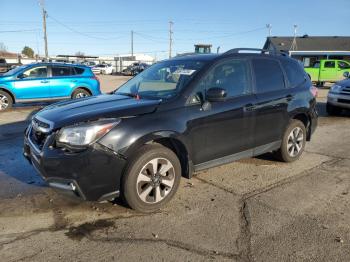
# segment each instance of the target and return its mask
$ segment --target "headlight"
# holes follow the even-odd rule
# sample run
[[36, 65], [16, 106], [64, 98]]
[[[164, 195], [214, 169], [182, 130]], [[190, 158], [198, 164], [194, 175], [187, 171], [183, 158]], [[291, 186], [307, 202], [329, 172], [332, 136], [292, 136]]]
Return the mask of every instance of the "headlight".
[[74, 146], [85, 146], [90, 144], [96, 141], [105, 135], [116, 125], [122, 120], [118, 119], [104, 119], [97, 121], [79, 125], [66, 127], [61, 129], [59, 133], [57, 138], [57, 142]]
[[330, 91], [334, 93], [339, 93], [341, 91], [342, 87], [342, 86], [335, 84], [331, 87]]

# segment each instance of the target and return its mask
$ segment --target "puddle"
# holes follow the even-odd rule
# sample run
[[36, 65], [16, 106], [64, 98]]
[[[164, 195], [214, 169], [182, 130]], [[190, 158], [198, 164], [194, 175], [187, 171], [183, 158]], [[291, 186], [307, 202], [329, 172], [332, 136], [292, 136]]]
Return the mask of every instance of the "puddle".
[[67, 236], [71, 239], [80, 241], [81, 240], [87, 235], [88, 235], [97, 230], [99, 230], [105, 228], [111, 227], [115, 224], [114, 223], [113, 221], [105, 220], [98, 220], [94, 222], [85, 223], [75, 227], [70, 227], [68, 232], [64, 234]]

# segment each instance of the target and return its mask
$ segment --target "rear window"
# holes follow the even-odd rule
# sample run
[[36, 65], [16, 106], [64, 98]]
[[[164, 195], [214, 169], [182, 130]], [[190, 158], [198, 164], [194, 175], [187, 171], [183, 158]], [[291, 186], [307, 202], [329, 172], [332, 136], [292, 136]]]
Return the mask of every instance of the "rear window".
[[256, 93], [263, 93], [278, 90], [284, 89], [285, 87], [284, 80], [284, 76], [280, 65], [277, 61], [268, 59], [253, 59], [252, 64], [253, 62], [253, 67], [255, 75], [256, 85]]
[[297, 64], [299, 63], [295, 61], [290, 59], [286, 59], [281, 61], [287, 75], [287, 76], [289, 83], [289, 87], [295, 87], [301, 84], [305, 81], [306, 77], [305, 71], [304, 70], [301, 65]]
[[68, 76], [72, 75], [71, 70], [71, 68], [70, 67], [62, 66], [53, 66], [52, 69], [52, 76]]
[[80, 75], [83, 74], [84, 70], [83, 68], [78, 67], [74, 67], [75, 73], [76, 75]]

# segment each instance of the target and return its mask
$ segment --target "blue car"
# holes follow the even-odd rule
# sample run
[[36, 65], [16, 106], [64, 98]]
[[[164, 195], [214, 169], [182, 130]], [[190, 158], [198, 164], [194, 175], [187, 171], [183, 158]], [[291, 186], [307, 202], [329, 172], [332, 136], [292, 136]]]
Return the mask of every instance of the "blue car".
[[0, 76], [0, 111], [11, 108], [14, 103], [53, 101], [68, 99], [74, 99], [89, 96], [93, 96], [101, 94], [99, 81], [89, 67], [83, 65], [79, 65], [58, 63], [36, 63], [33, 64], [17, 67]]

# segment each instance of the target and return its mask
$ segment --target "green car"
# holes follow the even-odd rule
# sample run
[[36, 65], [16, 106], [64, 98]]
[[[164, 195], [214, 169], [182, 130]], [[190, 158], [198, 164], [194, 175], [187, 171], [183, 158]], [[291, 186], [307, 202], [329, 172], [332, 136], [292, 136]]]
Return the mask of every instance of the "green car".
[[317, 61], [310, 67], [305, 67], [305, 70], [309, 76], [312, 82], [316, 82], [317, 86], [323, 86], [324, 82], [336, 82], [341, 80], [344, 78], [343, 74], [350, 71], [350, 62], [343, 60], [337, 60], [332, 59], [328, 60], [321, 60]]

